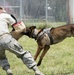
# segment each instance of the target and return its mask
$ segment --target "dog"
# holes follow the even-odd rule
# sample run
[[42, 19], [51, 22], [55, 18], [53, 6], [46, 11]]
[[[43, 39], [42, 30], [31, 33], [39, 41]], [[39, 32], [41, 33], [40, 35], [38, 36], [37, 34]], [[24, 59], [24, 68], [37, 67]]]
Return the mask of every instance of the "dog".
[[[66, 38], [68, 37], [74, 36], [74, 24], [66, 24], [67, 25], [60, 26], [55, 28], [52, 27], [52, 28], [37, 29], [36, 26], [31, 26], [31, 27], [26, 28], [26, 32], [24, 33], [24, 32], [22, 32], [23, 35], [27, 35], [28, 37], [35, 39], [37, 41], [37, 44], [38, 44], [38, 48], [37, 48], [36, 54], [35, 53], [34, 60], [36, 60], [42, 50], [42, 51], [42, 53], [39, 59], [39, 61], [38, 61], [37, 66], [40, 66], [44, 56], [45, 56], [45, 54], [48, 52], [49, 49], [50, 49], [50, 45], [53, 45], [56, 44], [64, 40]], [[43, 51], [42, 51], [43, 50]]]

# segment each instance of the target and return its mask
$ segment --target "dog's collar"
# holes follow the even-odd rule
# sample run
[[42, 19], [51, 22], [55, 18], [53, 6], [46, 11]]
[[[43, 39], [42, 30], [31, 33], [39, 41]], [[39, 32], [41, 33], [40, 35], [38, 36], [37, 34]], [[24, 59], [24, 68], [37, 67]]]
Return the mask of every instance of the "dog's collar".
[[43, 31], [38, 34], [35, 38], [35, 40], [38, 40], [42, 35], [46, 33], [49, 37], [50, 39], [51, 44], [53, 44], [53, 39], [50, 33], [50, 30], [53, 28], [45, 28], [47, 29], [43, 29]]
[[37, 36], [37, 32], [35, 28], [30, 35], [30, 37], [34, 38], [36, 41]]

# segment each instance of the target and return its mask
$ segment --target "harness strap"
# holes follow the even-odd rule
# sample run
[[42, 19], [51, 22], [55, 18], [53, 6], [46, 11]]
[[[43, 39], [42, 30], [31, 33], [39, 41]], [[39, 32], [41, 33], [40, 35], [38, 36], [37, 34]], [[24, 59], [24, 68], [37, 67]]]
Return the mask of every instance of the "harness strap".
[[47, 33], [50, 39], [51, 44], [53, 44], [53, 39], [50, 33]]
[[53, 39], [50, 33], [50, 30], [53, 28], [46, 28], [48, 29], [44, 29], [37, 37], [36, 40], [38, 40], [42, 35], [46, 33], [49, 37], [51, 45], [52, 43], [53, 45]]

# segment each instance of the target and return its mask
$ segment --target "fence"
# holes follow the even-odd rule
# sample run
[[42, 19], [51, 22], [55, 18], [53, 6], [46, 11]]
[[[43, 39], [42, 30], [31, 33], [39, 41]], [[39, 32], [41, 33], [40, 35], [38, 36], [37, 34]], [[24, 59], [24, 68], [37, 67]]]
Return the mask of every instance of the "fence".
[[8, 13], [13, 14], [15, 16], [16, 16], [17, 19], [20, 20], [22, 19], [22, 13], [23, 15], [22, 11], [23, 13], [22, 8], [22, 0], [0, 0], [0, 6], [4, 7]]
[[55, 23], [59, 22], [63, 22], [66, 23], [68, 19], [66, 18], [68, 18], [67, 15], [68, 17], [66, 9], [67, 8], [66, 5], [66, 1], [69, 1], [67, 0], [0, 0], [0, 6], [1, 6], [5, 7], [8, 12], [11, 13], [15, 16], [17, 16], [15, 17], [19, 20], [24, 20], [26, 22], [37, 22], [42, 21], [47, 23], [47, 22], [51, 23], [49, 22], [57, 22]]

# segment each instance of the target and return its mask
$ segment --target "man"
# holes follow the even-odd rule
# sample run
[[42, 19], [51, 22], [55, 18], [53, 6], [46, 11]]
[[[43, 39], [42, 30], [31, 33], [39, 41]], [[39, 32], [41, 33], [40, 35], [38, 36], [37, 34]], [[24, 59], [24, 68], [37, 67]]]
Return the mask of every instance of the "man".
[[45, 74], [41, 73], [36, 64], [36, 63], [30, 53], [30, 52], [23, 50], [22, 46], [20, 46], [18, 42], [10, 35], [8, 28], [9, 25], [11, 25], [11, 26], [15, 24], [16, 22], [16, 20], [9, 14], [7, 14], [5, 10], [1, 7], [0, 8], [0, 64], [2, 68], [6, 71], [7, 75], [13, 75], [11, 70], [10, 67], [10, 66], [7, 59], [5, 54], [5, 50], [8, 50], [13, 53], [19, 58], [23, 61], [23, 62], [28, 68], [33, 69], [33, 70], [35, 73], [35, 75], [43, 75]]

